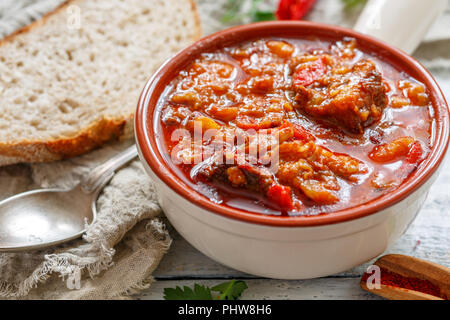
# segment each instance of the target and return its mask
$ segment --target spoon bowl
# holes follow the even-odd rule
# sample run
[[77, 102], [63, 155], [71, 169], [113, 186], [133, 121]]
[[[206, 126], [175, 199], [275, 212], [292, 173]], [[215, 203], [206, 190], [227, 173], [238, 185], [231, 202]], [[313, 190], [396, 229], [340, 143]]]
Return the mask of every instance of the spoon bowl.
[[85, 226], [93, 221], [96, 215], [95, 200], [98, 194], [86, 194], [79, 186], [71, 190], [55, 189], [44, 189], [31, 191], [17, 195], [0, 202], [0, 251], [37, 249], [51, 245], [55, 245], [59, 243], [77, 238], [85, 231]]
[[59, 244], [78, 238], [86, 231], [86, 226], [94, 222], [97, 216], [96, 201], [103, 187], [113, 176], [115, 171], [137, 156], [137, 146], [133, 145], [94, 169], [76, 186], [72, 190], [60, 189], [42, 189], [25, 192], [0, 201], [0, 252], [11, 252], [40, 249]]

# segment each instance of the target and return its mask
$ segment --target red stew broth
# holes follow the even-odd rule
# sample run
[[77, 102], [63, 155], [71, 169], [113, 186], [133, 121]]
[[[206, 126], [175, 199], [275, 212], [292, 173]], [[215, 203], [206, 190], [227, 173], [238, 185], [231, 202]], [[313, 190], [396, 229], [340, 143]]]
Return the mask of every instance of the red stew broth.
[[[186, 71], [180, 72], [166, 89], [159, 100], [156, 112], [157, 131], [164, 134], [157, 140], [160, 151], [169, 166], [189, 186], [213, 201], [220, 204], [262, 214], [285, 215], [313, 215], [332, 212], [351, 207], [373, 200], [399, 187], [420, 164], [420, 160], [413, 164], [407, 163], [405, 154], [385, 163], [373, 160], [369, 155], [378, 146], [382, 146], [402, 137], [410, 137], [420, 144], [422, 151], [422, 161], [431, 148], [431, 132], [433, 120], [433, 109], [430, 101], [415, 106], [412, 99], [408, 102], [408, 88], [399, 89], [401, 81], [405, 81], [413, 86], [424, 87], [421, 83], [372, 55], [360, 51], [356, 43], [351, 61], [347, 60], [347, 64], [352, 65], [362, 60], [368, 60], [375, 65], [383, 80], [388, 101], [379, 119], [365, 125], [361, 132], [355, 132], [340, 124], [339, 119], [329, 122], [327, 116], [321, 117], [294, 107], [295, 117], [288, 118], [289, 122], [299, 125], [315, 137], [315, 145], [323, 147], [335, 154], [344, 154], [362, 163], [366, 171], [353, 175], [351, 181], [337, 174], [335, 178], [340, 189], [331, 191], [339, 200], [333, 203], [319, 203], [306, 196], [302, 191], [290, 186], [294, 203], [299, 205], [293, 208], [287, 209], [268, 198], [266, 194], [223, 181], [199, 179], [192, 175], [193, 165], [175, 164], [169, 155], [178, 142], [171, 140], [172, 132], [184, 124], [169, 123], [163, 120], [167, 109], [183, 107], [199, 115], [210, 118], [220, 125], [237, 126], [233, 121], [229, 122], [218, 119], [202, 107], [191, 107], [188, 102], [175, 103], [171, 100], [178, 92], [189, 91], [197, 84], [195, 78], [191, 86], [181, 85], [189, 75]], [[243, 43], [239, 45], [202, 54], [193, 63], [225, 62], [234, 68], [229, 78], [232, 83], [233, 91], [237, 84], [247, 81], [253, 77], [243, 69], [255, 64], [256, 69], [271, 59], [267, 51], [267, 42], [273, 40], [281, 41], [293, 46], [294, 50], [289, 59], [276, 56], [274, 60], [284, 72], [281, 81], [285, 83], [285, 97], [291, 104], [296, 105], [292, 85], [295, 73], [288, 60], [297, 55], [319, 55], [332, 52], [332, 46], [343, 46], [332, 42], [317, 40], [277, 39], [268, 38]], [[221, 106], [241, 108], [234, 100], [224, 97], [224, 93], [211, 93]], [[247, 60], [244, 67], [241, 60], [235, 59], [237, 50], [256, 48]], [[256, 93], [262, 99], [267, 99], [278, 94], [271, 92]], [[268, 129], [280, 127], [279, 123], [269, 124]], [[396, 97], [400, 97], [400, 105], [393, 106]], [[239, 94], [238, 99], [246, 99], [245, 94]], [[279, 94], [284, 89], [277, 89]]]

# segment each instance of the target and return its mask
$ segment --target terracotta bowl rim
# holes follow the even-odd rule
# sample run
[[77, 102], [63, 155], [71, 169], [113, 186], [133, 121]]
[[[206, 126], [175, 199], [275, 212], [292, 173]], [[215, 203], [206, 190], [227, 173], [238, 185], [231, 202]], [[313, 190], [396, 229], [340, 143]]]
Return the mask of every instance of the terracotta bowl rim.
[[[135, 120], [136, 141], [141, 152], [142, 158], [161, 181], [179, 195], [197, 206], [214, 214], [248, 223], [278, 227], [297, 227], [320, 226], [344, 222], [374, 214], [395, 204], [409, 196], [426, 182], [438, 168], [446, 154], [449, 142], [449, 110], [443, 93], [429, 71], [416, 60], [404, 52], [376, 39], [349, 29], [325, 24], [305, 21], [276, 21], [250, 24], [227, 29], [205, 37], [197, 41], [166, 61], [147, 83], [143, 90], [138, 103]], [[356, 38], [360, 45], [370, 48], [374, 54], [393, 56], [402, 66], [401, 70], [421, 76], [419, 80], [425, 83], [430, 92], [435, 112], [435, 121], [434, 144], [430, 153], [415, 172], [395, 190], [371, 201], [357, 206], [333, 212], [314, 216], [303, 216], [289, 217], [269, 215], [264, 215], [222, 205], [213, 202], [190, 187], [171, 170], [159, 152], [156, 141], [158, 134], [154, 132], [153, 114], [160, 94], [156, 95], [155, 90], [158, 86], [162, 88], [161, 81], [165, 86], [173, 78], [181, 64], [186, 64], [201, 52], [232, 42], [235, 37], [254, 32], [261, 33], [260, 38], [271, 37], [281, 37], [273, 31], [285, 30], [290, 33], [305, 28], [316, 33], [334, 38], [342, 38], [347, 36]], [[153, 105], [149, 106], [150, 100], [156, 101]], [[162, 80], [166, 75], [167, 81]], [[254, 39], [252, 35], [247, 39]]]

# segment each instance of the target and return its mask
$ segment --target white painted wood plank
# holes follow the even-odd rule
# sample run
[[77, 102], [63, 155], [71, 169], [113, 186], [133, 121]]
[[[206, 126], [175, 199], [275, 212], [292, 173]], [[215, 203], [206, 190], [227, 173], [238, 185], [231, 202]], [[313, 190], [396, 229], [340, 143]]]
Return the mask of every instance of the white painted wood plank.
[[159, 279], [182, 278], [219, 278], [242, 277], [249, 277], [249, 276], [236, 270], [231, 269], [216, 262], [206, 256], [193, 247], [176, 232], [173, 228], [169, 227], [170, 233], [173, 239], [173, 241], [170, 249], [163, 259], [158, 267], [153, 274], [155, 278]]
[[[339, 299], [376, 300], [381, 299], [377, 296], [371, 294], [363, 290], [359, 286], [359, 279], [351, 278], [323, 278], [321, 279], [290, 281], [260, 279], [254, 279], [246, 280], [248, 287], [241, 298], [243, 300], [249, 299], [260, 300], [279, 299], [284, 300], [301, 300], [324, 299], [338, 300]], [[135, 298], [145, 300], [163, 299], [163, 289], [168, 287], [185, 286], [192, 286], [196, 283], [209, 286], [216, 285], [224, 280], [166, 280], [164, 281], [158, 281], [153, 284], [151, 288]]]

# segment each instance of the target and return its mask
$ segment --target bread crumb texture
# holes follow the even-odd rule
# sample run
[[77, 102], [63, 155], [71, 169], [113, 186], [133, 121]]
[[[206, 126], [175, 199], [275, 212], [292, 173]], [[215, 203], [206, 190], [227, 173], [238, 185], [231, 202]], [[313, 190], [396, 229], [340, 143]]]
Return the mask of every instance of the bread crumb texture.
[[0, 165], [21, 162], [43, 162], [80, 155], [110, 140], [124, 135], [129, 129], [141, 90], [152, 73], [170, 56], [200, 36], [200, 24], [194, 3], [190, 0], [72, 0], [37, 22], [4, 39], [0, 45]]

